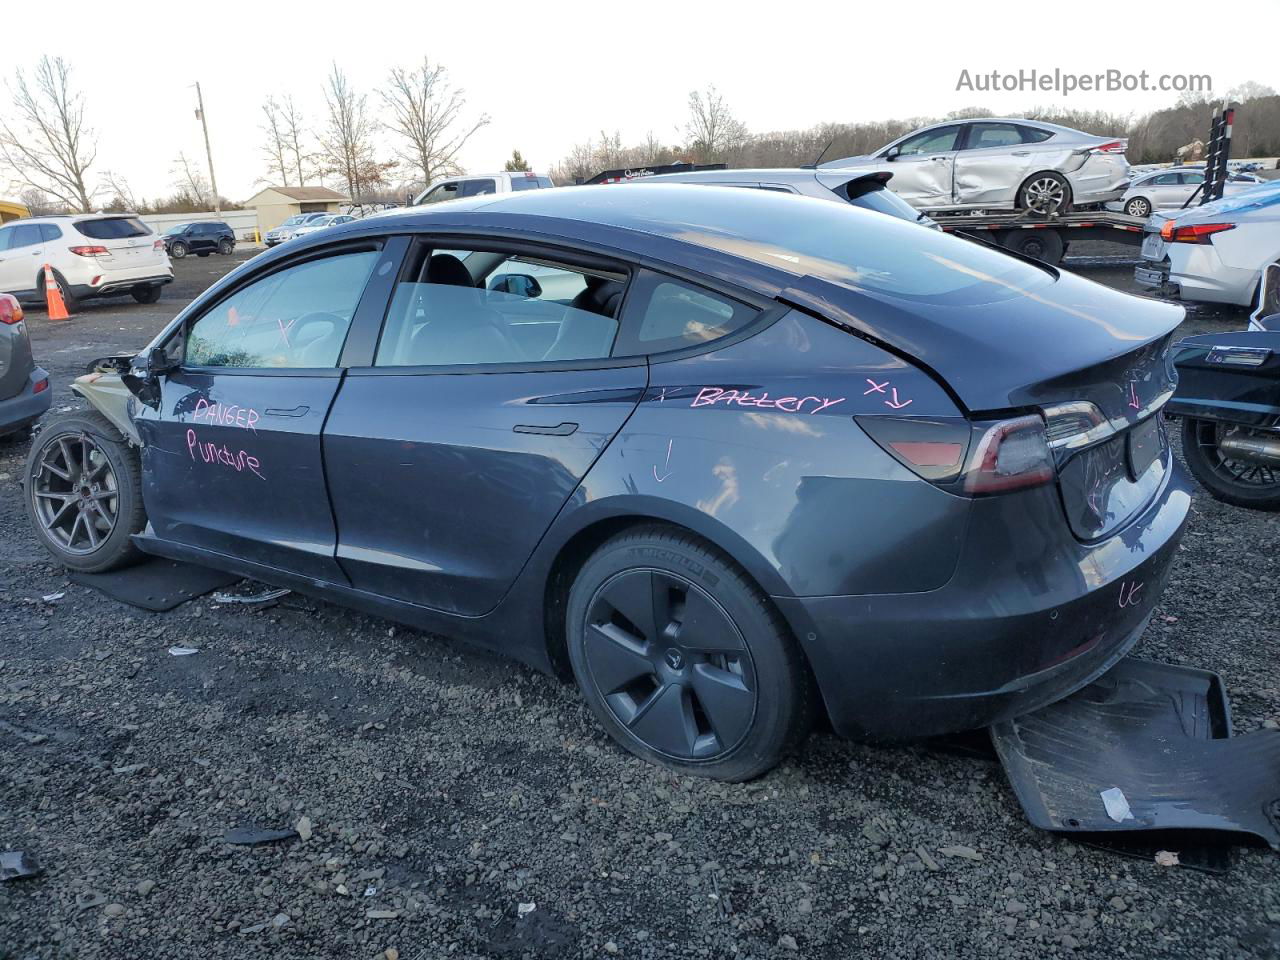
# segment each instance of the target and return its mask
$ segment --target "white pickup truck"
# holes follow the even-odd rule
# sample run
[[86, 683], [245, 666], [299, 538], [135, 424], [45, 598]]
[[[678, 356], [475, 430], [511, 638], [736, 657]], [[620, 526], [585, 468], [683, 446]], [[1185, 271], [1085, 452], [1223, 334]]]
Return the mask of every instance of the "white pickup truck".
[[435, 180], [413, 200], [413, 205], [429, 204], [466, 197], [554, 187], [554, 183], [549, 177], [538, 175], [529, 171], [519, 172], [504, 172], [454, 176]]

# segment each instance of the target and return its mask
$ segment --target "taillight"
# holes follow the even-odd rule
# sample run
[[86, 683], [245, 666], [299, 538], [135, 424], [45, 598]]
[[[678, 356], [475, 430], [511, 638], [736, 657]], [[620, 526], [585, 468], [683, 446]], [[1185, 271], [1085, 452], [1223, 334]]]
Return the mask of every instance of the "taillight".
[[106, 246], [94, 245], [86, 246], [72, 246], [68, 248], [70, 252], [77, 255], [86, 257], [93, 256], [104, 256], [110, 254]]
[[32, 392], [36, 394], [40, 393], [48, 389], [49, 385], [49, 381], [47, 378], [43, 378], [34, 384]]
[[877, 416], [855, 417], [856, 422], [882, 448], [899, 462], [924, 479], [969, 495], [999, 493], [1038, 485], [1051, 481], [1056, 473], [1043, 419], [1035, 414], [992, 423], [973, 423], [962, 418], [901, 418]]
[[1125, 153], [1127, 148], [1127, 140], [1118, 140], [1106, 143], [1093, 148], [1094, 152], [1100, 153], [1117, 154]]
[[24, 312], [18, 300], [10, 294], [0, 294], [0, 323], [7, 325], [16, 325], [24, 320]]
[[1214, 223], [1177, 226], [1173, 220], [1164, 222], [1159, 235], [1167, 242], [1176, 243], [1210, 244], [1212, 235], [1236, 228], [1234, 223]]
[[964, 491], [972, 495], [1005, 492], [1043, 484], [1052, 480], [1055, 474], [1054, 461], [1047, 440], [1044, 421], [1038, 416], [1031, 415], [998, 422], [986, 428], [969, 459], [964, 471]]
[[153, 244], [153, 251], [160, 251], [164, 249], [164, 243], [163, 239], [156, 239]]

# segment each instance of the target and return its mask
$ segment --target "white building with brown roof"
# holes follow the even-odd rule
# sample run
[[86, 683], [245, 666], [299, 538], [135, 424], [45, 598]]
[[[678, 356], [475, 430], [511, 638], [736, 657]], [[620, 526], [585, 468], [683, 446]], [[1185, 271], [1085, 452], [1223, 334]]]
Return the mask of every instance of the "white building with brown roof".
[[259, 230], [264, 234], [278, 226], [288, 218], [297, 214], [314, 212], [336, 214], [341, 212], [340, 205], [350, 203], [350, 198], [341, 193], [323, 186], [284, 187], [268, 186], [247, 201], [243, 206], [257, 210]]

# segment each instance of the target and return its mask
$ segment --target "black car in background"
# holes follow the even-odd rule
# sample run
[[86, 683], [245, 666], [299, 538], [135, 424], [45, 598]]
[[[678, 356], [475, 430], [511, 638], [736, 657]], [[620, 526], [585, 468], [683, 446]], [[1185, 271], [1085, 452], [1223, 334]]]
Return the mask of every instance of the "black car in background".
[[172, 259], [181, 259], [192, 253], [203, 257], [215, 252], [224, 255], [229, 255], [234, 252], [235, 240], [233, 231], [226, 222], [208, 221], [179, 223], [164, 233], [163, 238], [166, 251]]
[[736, 781], [763, 773], [802, 738], [819, 710], [840, 734], [892, 739], [979, 728], [1063, 698], [1108, 670], [1135, 644], [1163, 590], [1190, 505], [1187, 481], [1169, 452], [1161, 412], [1173, 389], [1166, 355], [1183, 311], [854, 205], [724, 187], [656, 184], [642, 189], [601, 186], [484, 196], [372, 216], [291, 241], [224, 277], [179, 314], [140, 357], [121, 358], [117, 376], [132, 395], [112, 412], [72, 411], [45, 425], [27, 461], [25, 493], [36, 535], [65, 567], [96, 572], [127, 563], [140, 551], [233, 571], [490, 646], [527, 663], [574, 677], [605, 729], [630, 751], [676, 770]]

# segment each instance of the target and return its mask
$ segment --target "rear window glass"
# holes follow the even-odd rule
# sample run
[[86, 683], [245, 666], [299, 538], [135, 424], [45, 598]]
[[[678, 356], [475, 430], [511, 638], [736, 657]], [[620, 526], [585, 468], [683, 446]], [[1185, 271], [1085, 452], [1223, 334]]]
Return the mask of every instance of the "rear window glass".
[[136, 217], [121, 217], [119, 218], [105, 218], [80, 221], [75, 224], [76, 229], [83, 235], [91, 239], [103, 240], [124, 239], [150, 235], [151, 230]]
[[511, 180], [511, 190], [518, 191], [542, 188], [548, 188], [552, 186], [551, 180], [546, 177], [513, 177]]

